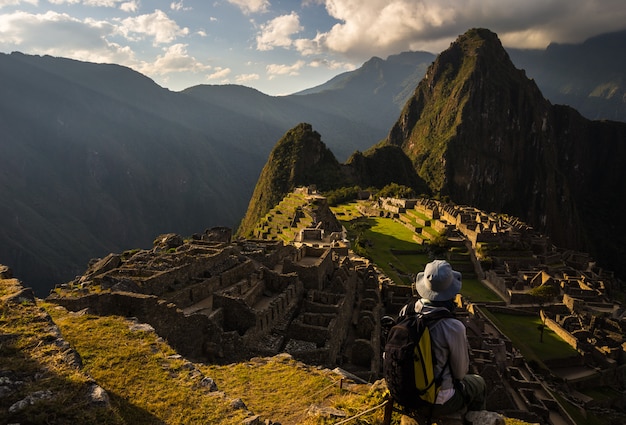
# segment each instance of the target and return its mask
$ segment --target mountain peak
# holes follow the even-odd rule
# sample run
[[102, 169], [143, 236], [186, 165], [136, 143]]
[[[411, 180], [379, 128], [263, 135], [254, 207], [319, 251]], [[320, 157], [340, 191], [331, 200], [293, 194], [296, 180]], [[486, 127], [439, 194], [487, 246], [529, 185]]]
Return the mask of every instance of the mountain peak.
[[248, 235], [252, 230], [258, 221], [288, 193], [298, 186], [307, 186], [311, 184], [317, 184], [321, 189], [328, 190], [342, 180], [340, 166], [335, 157], [322, 141], [319, 133], [313, 130], [311, 124], [301, 123], [285, 133], [277, 143], [270, 154], [267, 163], [263, 168], [254, 190], [247, 212], [238, 231], [239, 235]]
[[[626, 126], [620, 123], [590, 122], [572, 108], [552, 105], [545, 99], [534, 81], [527, 78], [525, 72], [515, 67], [495, 34], [485, 29], [472, 29], [463, 34], [442, 53], [430, 67], [389, 133], [386, 143], [401, 147], [411, 160], [419, 176], [425, 180], [433, 194], [448, 197], [455, 203], [476, 206], [484, 210], [512, 214], [533, 225], [541, 232], [549, 234], [557, 245], [600, 253], [603, 258], [613, 258], [611, 251], [624, 250], [615, 244], [610, 251], [604, 248], [610, 239], [610, 225], [599, 231], [584, 209], [586, 205], [597, 205], [609, 201], [615, 205], [624, 203], [623, 191], [599, 191], [596, 179], [590, 178], [601, 167], [605, 176], [600, 180], [623, 181], [623, 171], [616, 165], [617, 158], [623, 158], [623, 143]], [[584, 235], [584, 228], [596, 228], [593, 238]], [[612, 152], [612, 160], [605, 152]]]
[[[398, 121], [392, 128], [387, 139], [388, 143], [401, 146], [410, 158], [421, 167], [418, 171], [431, 185], [433, 191], [448, 194], [449, 188], [445, 187], [445, 162], [440, 158], [449, 143], [458, 135], [460, 126], [480, 126], [483, 134], [489, 134], [495, 124], [503, 124], [492, 121], [510, 119], [515, 115], [521, 114], [520, 108], [526, 105], [535, 105], [539, 109], [544, 109], [547, 104], [533, 81], [526, 78], [525, 73], [515, 68], [495, 33], [484, 29], [472, 29], [462, 35], [437, 57], [405, 106]], [[501, 117], [494, 112], [502, 110], [508, 111], [509, 117]]]

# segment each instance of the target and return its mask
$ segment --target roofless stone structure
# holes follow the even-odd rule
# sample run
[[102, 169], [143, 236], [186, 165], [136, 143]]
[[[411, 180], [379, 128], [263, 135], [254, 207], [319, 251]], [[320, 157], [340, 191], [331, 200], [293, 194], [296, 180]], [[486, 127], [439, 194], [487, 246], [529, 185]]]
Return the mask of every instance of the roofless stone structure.
[[47, 299], [74, 311], [84, 309], [99, 315], [111, 314], [134, 317], [153, 326], [157, 332], [182, 354], [196, 359], [222, 362], [238, 360], [258, 355], [272, 355], [286, 351], [298, 359], [314, 364], [341, 365], [346, 369], [368, 376], [379, 371], [379, 321], [381, 305], [377, 272], [366, 260], [350, 258], [346, 247], [317, 247], [286, 245], [282, 241], [250, 240], [230, 241], [229, 231], [222, 229], [212, 229], [187, 241], [175, 234], [158, 236], [152, 249], [113, 254], [92, 263], [82, 277], [56, 288]]

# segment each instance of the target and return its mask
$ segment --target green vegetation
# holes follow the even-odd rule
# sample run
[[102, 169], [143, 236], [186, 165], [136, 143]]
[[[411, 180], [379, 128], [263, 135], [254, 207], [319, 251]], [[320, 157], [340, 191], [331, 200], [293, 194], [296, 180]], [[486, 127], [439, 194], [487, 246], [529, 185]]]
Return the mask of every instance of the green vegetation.
[[321, 140], [320, 134], [313, 130], [310, 124], [302, 123], [287, 132], [278, 142], [270, 154], [267, 162], [263, 168], [254, 190], [245, 216], [236, 234], [242, 236], [251, 236], [253, 231], [260, 219], [279, 203], [285, 196], [299, 186], [306, 186], [312, 184], [316, 184], [319, 190], [330, 190], [344, 186], [345, 179], [340, 170], [340, 166], [333, 154]]
[[337, 215], [338, 219], [346, 226], [350, 239], [354, 241], [354, 250], [375, 262], [384, 272], [388, 276], [397, 283], [411, 285], [415, 273], [423, 269], [425, 265], [429, 261], [427, 252], [424, 248], [413, 241], [413, 232], [398, 222], [380, 217], [370, 218], [361, 217], [347, 222], [343, 221], [345, 216]]
[[521, 352], [527, 362], [536, 364], [541, 368], [546, 369], [544, 362], [548, 360], [552, 360], [577, 356], [578, 352], [547, 327], [540, 329], [540, 326], [544, 325], [538, 316], [528, 316], [502, 313], [490, 311], [486, 308], [485, 312], [498, 328], [510, 338], [513, 343]]
[[176, 352], [151, 332], [130, 330], [130, 321], [120, 317], [103, 317], [71, 314], [52, 305], [44, 305], [60, 328], [64, 337], [77, 351], [83, 359], [84, 370], [108, 392], [113, 410], [128, 424], [152, 424], [156, 423], [181, 424], [201, 424], [212, 423], [233, 424], [240, 423], [245, 416], [243, 411], [230, 409], [228, 403], [219, 397], [211, 396], [200, 386], [199, 379], [194, 379], [194, 372]]
[[[60, 328], [65, 338], [79, 353], [83, 359], [85, 369], [109, 394], [113, 410], [118, 416], [118, 422], [92, 421], [78, 421], [78, 423], [151, 424], [241, 424], [247, 415], [246, 409], [233, 409], [230, 402], [240, 398], [249, 410], [262, 417], [289, 425], [301, 424], [305, 425], [330, 424], [337, 421], [308, 413], [310, 406], [316, 405], [340, 409], [348, 415], [355, 415], [381, 404], [385, 394], [383, 388], [373, 389], [368, 385], [342, 385], [340, 376], [327, 369], [304, 365], [288, 357], [256, 358], [246, 362], [227, 365], [214, 365], [192, 364], [181, 358], [153, 332], [130, 329], [131, 322], [124, 318], [115, 316], [107, 317], [72, 314], [51, 304], [44, 304]], [[383, 409], [376, 409], [353, 424], [382, 424]], [[219, 391], [211, 392], [199, 383], [203, 376], [213, 378]], [[57, 412], [58, 406], [49, 411]]]
[[383, 187], [377, 194], [378, 197], [390, 197], [402, 199], [409, 199], [415, 197], [415, 193], [412, 188], [394, 183], [392, 183]]
[[[12, 279], [0, 279], [0, 356], [1, 362], [3, 394], [0, 398], [0, 423], [25, 423], [36, 424], [61, 423], [118, 425], [125, 423], [115, 412], [105, 407], [89, 404], [87, 397], [91, 384], [90, 378], [71, 364], [67, 348], [57, 344], [58, 336], [48, 320], [45, 312], [32, 302], [24, 301], [16, 303], [7, 300], [19, 290], [17, 281]], [[9, 413], [9, 408], [15, 403], [39, 391], [49, 391], [49, 396], [13, 413]]]
[[466, 300], [473, 302], [482, 302], [491, 303], [489, 302], [497, 303], [502, 301], [501, 298], [490, 289], [477, 279], [472, 279], [464, 277], [462, 281], [462, 286], [461, 293]]
[[[430, 247], [421, 245], [415, 242], [415, 232], [393, 219], [378, 217], [363, 217], [357, 208], [358, 202], [353, 202], [331, 208], [335, 215], [348, 230], [349, 239], [353, 241], [353, 249], [356, 253], [372, 260], [397, 284], [411, 285], [414, 280], [415, 274], [423, 270], [425, 266], [431, 259]], [[464, 297], [475, 302], [497, 302], [502, 301], [499, 297], [477, 279], [464, 276], [462, 292]], [[441, 236], [439, 239], [441, 244], [445, 245], [445, 237]], [[450, 250], [458, 252], [458, 247]], [[440, 254], [445, 256], [446, 249]], [[432, 229], [428, 226], [422, 229]], [[458, 262], [452, 261], [453, 266]]]
[[351, 187], [344, 187], [324, 193], [324, 195], [327, 199], [329, 205], [334, 206], [356, 200], [358, 196], [362, 189], [358, 186], [353, 186]]
[[[70, 313], [51, 304], [42, 304], [58, 324], [65, 338], [83, 357], [84, 368], [110, 395], [112, 409], [108, 410], [114, 421], [89, 416], [75, 423], [130, 424], [199, 424], [240, 425], [247, 416], [247, 409], [236, 409], [231, 406], [232, 401], [240, 398], [249, 410], [265, 419], [280, 422], [284, 425], [330, 425], [346, 418], [332, 418], [310, 413], [312, 405], [341, 410], [348, 418], [372, 410], [349, 423], [357, 425], [381, 425], [383, 420], [383, 404], [386, 393], [384, 386], [357, 385], [341, 381], [340, 376], [327, 369], [305, 365], [286, 356], [277, 356], [269, 358], [254, 358], [249, 361], [227, 365], [209, 365], [189, 362], [180, 357], [160, 338], [153, 332], [142, 330], [131, 330], [132, 322], [118, 316], [103, 317]], [[56, 401], [45, 406], [47, 415], [56, 415], [70, 407]], [[211, 391], [199, 383], [203, 376], [213, 378], [219, 391]], [[392, 425], [400, 424], [400, 415], [394, 411]], [[521, 421], [507, 419], [506, 425], [524, 425]], [[85, 416], [91, 414], [91, 410], [83, 407]]]

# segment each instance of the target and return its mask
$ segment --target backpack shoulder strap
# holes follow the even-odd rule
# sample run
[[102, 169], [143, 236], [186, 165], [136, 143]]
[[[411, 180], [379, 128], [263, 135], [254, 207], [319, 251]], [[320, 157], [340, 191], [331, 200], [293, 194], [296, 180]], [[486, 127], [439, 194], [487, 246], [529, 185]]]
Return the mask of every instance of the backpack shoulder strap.
[[[431, 326], [436, 324], [442, 320], [448, 318], [455, 318], [452, 312], [446, 309], [440, 309], [442, 310], [437, 310], [427, 315], [424, 315], [425, 321], [427, 326]], [[450, 360], [449, 355], [445, 363], [437, 377], [435, 378], [435, 382], [440, 385], [445, 371], [450, 365]]]
[[417, 302], [416, 300], [413, 300], [407, 304], [404, 309], [404, 315], [398, 316], [400, 317], [412, 315], [416, 315], [415, 308], [415, 306]]

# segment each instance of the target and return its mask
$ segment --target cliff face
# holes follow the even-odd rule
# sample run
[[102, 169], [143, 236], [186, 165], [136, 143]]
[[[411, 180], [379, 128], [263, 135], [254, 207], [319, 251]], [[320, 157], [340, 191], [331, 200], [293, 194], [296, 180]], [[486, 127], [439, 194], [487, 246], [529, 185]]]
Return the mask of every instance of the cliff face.
[[552, 238], [557, 245], [589, 251], [598, 258], [614, 257], [610, 265], [616, 270], [617, 252], [625, 252], [618, 239], [626, 234], [620, 211], [625, 207], [624, 180], [623, 162], [626, 157], [626, 124], [611, 122], [594, 122], [587, 120], [571, 108], [552, 105], [544, 99], [535, 83], [513, 65], [495, 34], [485, 29], [473, 29], [458, 38], [431, 66], [389, 133], [386, 143], [401, 147], [413, 162], [415, 169], [435, 194], [447, 195], [456, 203], [472, 205], [484, 210], [508, 213], [518, 216]]

